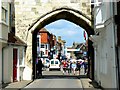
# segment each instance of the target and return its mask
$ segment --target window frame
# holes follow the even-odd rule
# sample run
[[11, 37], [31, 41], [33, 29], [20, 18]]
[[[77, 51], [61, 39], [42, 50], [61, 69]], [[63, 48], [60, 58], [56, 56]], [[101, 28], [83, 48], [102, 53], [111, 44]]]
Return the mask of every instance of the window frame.
[[41, 48], [45, 48], [45, 45], [43, 44], [41, 44]]
[[51, 64], [54, 64], [54, 61], [51, 61]]
[[55, 61], [55, 64], [58, 64], [58, 61]]
[[6, 10], [3, 6], [2, 9], [2, 21], [6, 23], [8, 23], [8, 10]]

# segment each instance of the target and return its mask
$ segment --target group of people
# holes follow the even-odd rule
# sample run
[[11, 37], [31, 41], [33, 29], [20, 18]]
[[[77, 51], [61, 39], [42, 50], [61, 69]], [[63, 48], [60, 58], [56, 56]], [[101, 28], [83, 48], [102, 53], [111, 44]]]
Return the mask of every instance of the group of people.
[[81, 67], [83, 66], [84, 68], [84, 74], [87, 74], [88, 64], [87, 65], [87, 60], [84, 60], [84, 62], [80, 61], [76, 61], [78, 62], [74, 61], [73, 62], [69, 60], [62, 60], [61, 63], [61, 69], [63, 73], [63, 74], [67, 74], [68, 72], [68, 74], [73, 73], [75, 76], [77, 70], [78, 71], [80, 76]]
[[[76, 75], [76, 71], [80, 72], [79, 73], [80, 76], [80, 74], [81, 68], [84, 67], [84, 74], [87, 74], [88, 66], [88, 61], [86, 60], [83, 61], [85, 62], [80, 61], [76, 61], [78, 62], [74, 61], [73, 62], [69, 60], [63, 60], [62, 59], [61, 63], [60, 67], [61, 65], [61, 69], [63, 73], [63, 74], [67, 74], [68, 72], [69, 76], [72, 72], [75, 76]], [[39, 79], [42, 75], [42, 67], [44, 67], [44, 64], [43, 66], [42, 62], [40, 58], [37, 58], [37, 61], [36, 66], [37, 72], [36, 72]]]

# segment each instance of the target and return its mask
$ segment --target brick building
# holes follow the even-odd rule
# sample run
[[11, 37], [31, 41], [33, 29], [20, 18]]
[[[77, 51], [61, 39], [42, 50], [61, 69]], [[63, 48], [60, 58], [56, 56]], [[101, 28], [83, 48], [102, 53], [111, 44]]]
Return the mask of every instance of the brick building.
[[[40, 55], [40, 57], [47, 57], [48, 58], [52, 49], [54, 49], [54, 47], [56, 43], [56, 36], [50, 33], [44, 28], [43, 28], [38, 32], [37, 41], [38, 39], [37, 43], [38, 49], [37, 47], [38, 55]], [[38, 42], [39, 42], [39, 43], [38, 44]], [[52, 54], [53, 54], [53, 53], [52, 52]]]

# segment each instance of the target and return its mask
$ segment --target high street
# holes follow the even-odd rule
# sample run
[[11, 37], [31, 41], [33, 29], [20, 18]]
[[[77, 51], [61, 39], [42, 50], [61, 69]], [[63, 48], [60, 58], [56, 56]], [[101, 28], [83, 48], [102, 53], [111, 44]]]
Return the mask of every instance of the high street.
[[61, 71], [50, 71], [46, 70], [44, 71], [43, 72], [43, 77], [35, 80], [33, 81], [25, 81], [15, 82], [7, 85], [3, 85], [3, 89], [4, 87], [7, 88], [20, 90], [18, 89], [24, 89], [37, 88], [41, 89], [40, 88], [44, 89], [48, 88], [46, 89], [51, 88], [51, 89], [53, 88], [57, 88], [61, 89], [65, 88], [66, 89], [71, 89], [69, 88], [74, 89], [72, 88], [77, 89], [84, 90], [89, 88], [89, 89], [91, 88], [92, 90], [95, 89], [93, 85], [88, 82], [92, 81], [90, 80], [86, 77], [85, 76], [84, 74], [83, 76], [83, 70], [81, 70], [81, 74], [80, 77], [76, 71], [76, 75], [72, 75], [72, 72], [69, 76], [67, 73], [63, 75]]
[[[82, 88], [82, 84], [80, 79], [78, 77], [78, 72], [76, 72], [76, 75], [73, 75], [72, 72], [69, 76], [67, 72], [65, 72], [67, 73], [63, 75], [62, 71], [51, 71], [45, 70], [47, 71], [43, 71], [43, 75], [42, 79], [37, 79], [33, 82], [24, 88]], [[81, 71], [81, 75], [82, 73], [84, 71]]]

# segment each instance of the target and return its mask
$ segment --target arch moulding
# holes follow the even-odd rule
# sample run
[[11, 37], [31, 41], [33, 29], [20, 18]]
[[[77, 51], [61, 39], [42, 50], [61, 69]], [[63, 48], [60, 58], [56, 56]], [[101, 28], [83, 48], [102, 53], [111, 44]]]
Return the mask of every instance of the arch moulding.
[[84, 29], [85, 29], [88, 34], [89, 35], [93, 34], [94, 30], [93, 32], [92, 24], [92, 20], [84, 14], [81, 12], [73, 9], [67, 8], [58, 8], [60, 9], [56, 9], [43, 15], [40, 17], [33, 23], [31, 25], [28, 29], [29, 30], [31, 30], [31, 32], [36, 32], [36, 33], [42, 28], [46, 25], [47, 25], [55, 21], [60, 19], [64, 19], [74, 23], [78, 25]]

